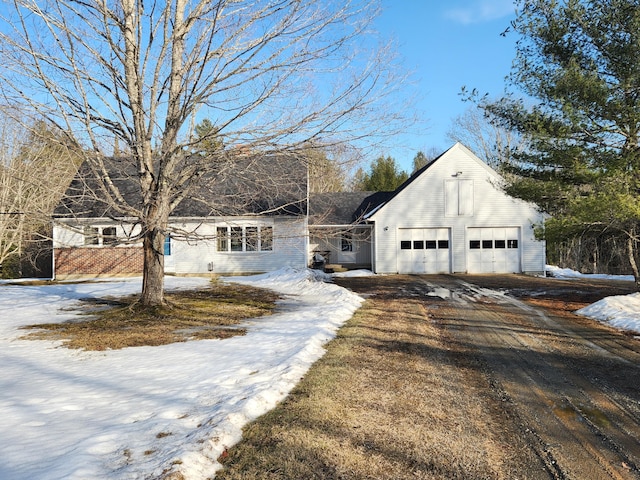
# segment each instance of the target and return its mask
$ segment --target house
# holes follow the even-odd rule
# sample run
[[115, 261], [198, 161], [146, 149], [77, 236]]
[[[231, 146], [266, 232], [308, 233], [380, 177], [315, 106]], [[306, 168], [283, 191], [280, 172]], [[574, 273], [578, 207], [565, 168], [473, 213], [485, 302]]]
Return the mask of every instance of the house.
[[[285, 266], [300, 267], [307, 265], [307, 175], [299, 160], [292, 157], [266, 156], [236, 159], [222, 163], [217, 172], [204, 179], [191, 194], [176, 207], [170, 217], [168, 232], [164, 247], [165, 269], [166, 273], [181, 275], [224, 274], [271, 271]], [[135, 210], [141, 199], [136, 179], [136, 167], [127, 159], [109, 159], [108, 166], [114, 185], [133, 209], [105, 199], [95, 173], [87, 164], [83, 165], [54, 214], [53, 239], [55, 278], [83, 276], [141, 275], [143, 264], [142, 243], [140, 237], [140, 214]]]
[[[543, 222], [543, 216], [533, 205], [510, 197], [501, 189], [501, 177], [459, 142], [412, 176], [394, 192], [343, 192], [320, 194], [308, 194], [306, 169], [297, 159], [265, 157], [235, 164], [230, 176], [210, 178], [191, 199], [181, 202], [170, 218], [170, 232], [165, 245], [165, 271], [175, 274], [255, 273], [274, 270], [286, 266], [301, 268], [311, 265], [313, 258], [322, 258], [325, 263], [350, 268], [369, 268], [378, 273], [518, 273], [543, 274], [545, 265], [545, 243], [535, 238], [534, 227]], [[136, 236], [139, 231], [137, 217], [119, 213], [100, 199], [98, 188], [91, 188], [90, 173], [82, 169], [56, 212], [54, 227], [54, 270], [57, 277], [96, 275], [139, 275], [142, 270], [142, 247]], [[136, 194], [130, 171], [121, 175], [121, 190], [129, 196]]]
[[[320, 208], [311, 201], [310, 210], [317, 212], [309, 220], [310, 246], [317, 251], [329, 252], [330, 263], [337, 263], [346, 266], [361, 266], [369, 257], [372, 270], [378, 273], [518, 273], [543, 274], [545, 267], [545, 242], [535, 239], [534, 226], [542, 224], [544, 217], [533, 205], [509, 196], [501, 189], [502, 178], [463, 145], [458, 143], [415, 173], [394, 192], [354, 195], [349, 203], [338, 195], [322, 199], [326, 204]], [[322, 218], [321, 211], [342, 213], [335, 225]], [[346, 227], [348, 211], [344, 212], [334, 204], [350, 204], [350, 228]]]

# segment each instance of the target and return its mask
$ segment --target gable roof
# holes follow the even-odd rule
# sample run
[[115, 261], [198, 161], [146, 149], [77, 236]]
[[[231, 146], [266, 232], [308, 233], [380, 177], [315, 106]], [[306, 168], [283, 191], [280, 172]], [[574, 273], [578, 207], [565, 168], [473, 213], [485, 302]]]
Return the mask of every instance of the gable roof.
[[[292, 156], [278, 155], [255, 156], [223, 160], [214, 170], [204, 175], [172, 212], [170, 217], [201, 218], [216, 216], [249, 215], [306, 215], [307, 189], [306, 167], [301, 160]], [[125, 214], [127, 210], [109, 200], [102, 190], [102, 181], [98, 179], [90, 164], [85, 162], [68, 188], [64, 197], [54, 212], [54, 216], [61, 218], [118, 218], [137, 215]], [[110, 158], [104, 160], [113, 183], [122, 195], [125, 203], [134, 207], [133, 211], [141, 209], [142, 199], [136, 167], [130, 158]]]
[[500, 176], [484, 162], [477, 157], [474, 153], [458, 141], [451, 147], [412, 174], [408, 179], [395, 190], [391, 192], [379, 192], [381, 195], [376, 199], [377, 203], [372, 205], [368, 213], [365, 213], [363, 217], [365, 220], [369, 218], [382, 208], [394, 198], [407, 188], [422, 175], [431, 168], [439, 161], [455, 149], [461, 149], [471, 157], [474, 160], [494, 176]]

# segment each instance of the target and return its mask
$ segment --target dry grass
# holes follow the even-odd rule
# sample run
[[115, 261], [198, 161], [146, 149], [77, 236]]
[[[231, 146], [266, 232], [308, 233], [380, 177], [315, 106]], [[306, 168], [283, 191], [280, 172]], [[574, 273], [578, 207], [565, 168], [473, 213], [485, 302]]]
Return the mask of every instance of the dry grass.
[[245, 428], [242, 442], [227, 451], [220, 459], [225, 468], [215, 477], [220, 480], [241, 479], [478, 479], [524, 478], [512, 470], [515, 462], [509, 460], [511, 445], [497, 437], [501, 434], [489, 411], [485, 380], [479, 369], [466, 369], [450, 351], [437, 326], [428, 317], [423, 303], [417, 300], [385, 300], [375, 297], [368, 300], [328, 346], [328, 352], [308, 373], [282, 404]]
[[220, 339], [244, 334], [245, 330], [237, 325], [245, 320], [270, 314], [275, 307], [276, 294], [266, 290], [238, 285], [215, 284], [208, 288], [199, 290], [170, 292], [166, 294], [167, 305], [161, 307], [145, 308], [137, 303], [138, 296], [119, 298], [87, 299], [80, 302], [76, 309], [87, 315], [85, 319], [58, 323], [31, 325], [23, 328], [35, 331], [24, 337], [31, 339], [62, 340], [65, 347], [88, 350], [101, 350], [140, 346], [155, 346], [195, 339]]

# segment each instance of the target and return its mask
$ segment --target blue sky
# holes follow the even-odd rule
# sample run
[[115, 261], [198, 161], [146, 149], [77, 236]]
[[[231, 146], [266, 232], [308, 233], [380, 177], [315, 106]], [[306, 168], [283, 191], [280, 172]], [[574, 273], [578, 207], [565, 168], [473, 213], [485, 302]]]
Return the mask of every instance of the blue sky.
[[463, 85], [497, 97], [504, 93], [505, 83], [504, 78], [509, 72], [515, 53], [515, 35], [500, 35], [515, 17], [515, 8], [513, 0], [450, 0], [441, 2], [436, 0], [382, 0], [383, 11], [376, 24], [382, 36], [394, 38], [398, 45], [397, 50], [403, 58], [403, 63], [412, 73], [413, 87], [418, 89], [419, 101], [416, 105], [417, 113], [426, 123], [421, 132], [408, 133], [394, 142], [404, 146], [378, 153], [393, 156], [404, 169], [411, 171], [413, 157], [417, 151], [446, 150], [452, 143], [445, 137], [453, 119], [470, 107], [462, 101], [459, 94]]

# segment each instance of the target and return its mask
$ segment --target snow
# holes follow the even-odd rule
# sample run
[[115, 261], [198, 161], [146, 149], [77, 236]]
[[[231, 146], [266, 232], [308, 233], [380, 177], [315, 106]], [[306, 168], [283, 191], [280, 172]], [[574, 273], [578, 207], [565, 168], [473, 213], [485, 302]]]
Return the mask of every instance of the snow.
[[[216, 460], [226, 447], [240, 440], [243, 425], [272, 408], [283, 399], [309, 368], [324, 352], [323, 346], [360, 305], [363, 298], [327, 281], [326, 275], [308, 270], [299, 271], [288, 269], [261, 276], [226, 278], [231, 282], [240, 282], [275, 290], [284, 296], [275, 315], [247, 321], [248, 335], [222, 340], [201, 340], [156, 347], [141, 347], [99, 352], [87, 352], [62, 348], [58, 342], [21, 339], [23, 325], [71, 320], [78, 314], [72, 309], [80, 298], [137, 293], [141, 287], [141, 279], [114, 280], [91, 283], [67, 283], [42, 286], [0, 285], [0, 479], [137, 479], [156, 478], [171, 467], [193, 480], [210, 478], [219, 467]], [[207, 279], [166, 277], [167, 289], [205, 286]]]
[[[362, 298], [328, 281], [331, 277], [318, 271], [285, 269], [259, 276], [226, 278], [230, 282], [245, 283], [274, 290], [284, 296], [275, 315], [247, 321], [248, 335], [222, 340], [201, 340], [156, 347], [141, 347], [99, 352], [87, 352], [62, 348], [59, 342], [21, 339], [23, 325], [76, 319], [78, 299], [135, 293], [141, 289], [141, 279], [44, 285], [0, 285], [0, 479], [22, 480], [91, 479], [155, 479], [170, 467], [192, 480], [211, 478], [220, 466], [216, 460], [225, 449], [240, 440], [243, 425], [274, 407], [295, 385], [313, 363], [324, 354], [324, 345], [361, 304]], [[640, 294], [606, 298], [578, 312], [622, 328], [640, 331]], [[201, 278], [166, 277], [167, 289], [201, 287], [208, 281]], [[549, 267], [557, 278], [577, 278], [578, 273]], [[367, 276], [369, 270], [340, 273], [344, 276]]]
[[574, 270], [560, 267], [547, 265], [546, 268], [547, 274], [555, 278], [562, 278], [566, 279], [575, 278], [585, 278], [600, 279], [611, 280], [630, 281], [634, 281], [634, 277], [631, 275], [619, 275], [597, 274], [583, 274]]
[[[595, 303], [576, 311], [577, 314], [595, 319], [601, 322], [617, 328], [624, 329], [636, 332], [640, 332], [640, 292], [628, 295], [607, 297]], [[573, 270], [567, 269], [563, 269], [553, 266], [547, 266], [546, 269], [549, 274], [556, 278], [572, 279], [573, 278], [591, 278], [615, 280], [630, 281], [634, 281], [634, 276], [619, 276], [595, 274], [582, 274]]]

